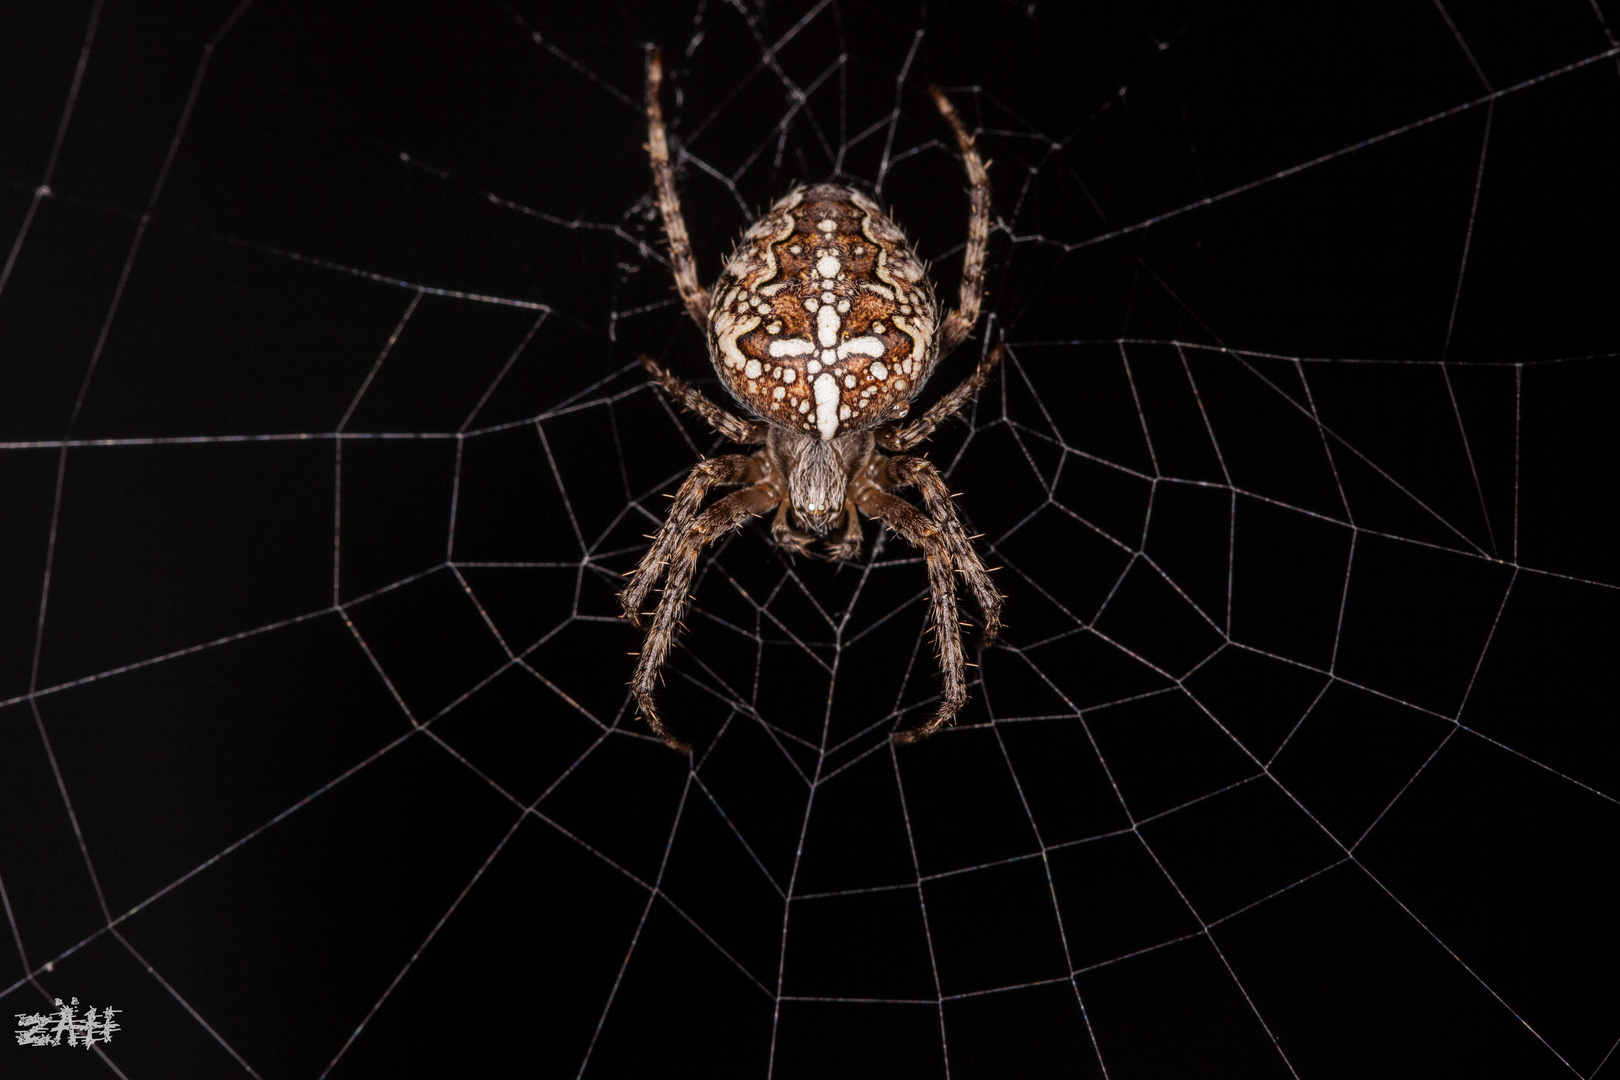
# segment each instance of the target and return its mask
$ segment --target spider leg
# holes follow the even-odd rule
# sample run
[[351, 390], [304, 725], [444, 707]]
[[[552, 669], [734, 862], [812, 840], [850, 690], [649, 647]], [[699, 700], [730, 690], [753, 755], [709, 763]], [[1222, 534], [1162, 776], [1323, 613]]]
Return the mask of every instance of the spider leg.
[[743, 455], [725, 455], [699, 462], [693, 469], [676, 494], [672, 505], [650, 548], [645, 553], [626, 588], [618, 596], [625, 617], [634, 625], [640, 626], [641, 606], [678, 549], [682, 545], [710, 490], [717, 486], [760, 481], [765, 468], [757, 458]]
[[646, 78], [646, 107], [648, 119], [648, 150], [657, 192], [660, 212], [668, 240], [673, 274], [679, 294], [693, 319], [705, 330], [711, 303], [709, 293], [699, 283], [696, 266], [674, 179], [660, 98], [663, 71], [661, 50], [653, 49], [648, 59]]
[[765, 512], [783, 497], [775, 482], [765, 481], [726, 496], [703, 511], [682, 530], [674, 550], [668, 558], [668, 576], [637, 663], [630, 685], [642, 714], [654, 732], [671, 748], [684, 752], [691, 748], [672, 734], [664, 724], [656, 707], [654, 691], [680, 625], [681, 616], [686, 606], [698, 558], [703, 548], [739, 525], [749, 517]]
[[942, 684], [941, 700], [934, 714], [923, 725], [893, 734], [894, 741], [901, 743], [914, 742], [936, 731], [953, 717], [968, 699], [963, 654], [958, 624], [952, 554], [936, 523], [905, 500], [874, 487], [868, 487], [856, 497], [862, 511], [883, 522], [899, 535], [924, 552], [930, 592], [930, 607]]
[[979, 363], [971, 375], [944, 397], [937, 402], [920, 418], [904, 426], [894, 425], [880, 431], [877, 441], [885, 450], [908, 451], [929, 437], [940, 423], [954, 415], [970, 402], [985, 385], [1006, 349], [1005, 343], [996, 345]]
[[685, 408], [700, 415], [722, 436], [734, 442], [746, 445], [765, 443], [768, 426], [762, 422], [745, 420], [731, 413], [711, 400], [695, 387], [664, 369], [648, 356], [642, 356], [640, 362], [662, 389]]
[[916, 456], [897, 456], [881, 461], [877, 481], [886, 488], [914, 486], [919, 490], [928, 513], [974, 597], [984, 619], [981, 648], [993, 644], [1001, 628], [1000, 614], [1003, 600], [960, 521], [949, 490], [936, 468], [924, 458]]
[[957, 347], [971, 332], [979, 316], [983, 294], [983, 268], [986, 252], [990, 220], [991, 190], [985, 167], [977, 153], [972, 136], [966, 130], [955, 108], [943, 92], [936, 87], [930, 87], [930, 93], [937, 108], [953, 129], [970, 183], [970, 218], [957, 307], [949, 313], [940, 330], [938, 358], [942, 359]]

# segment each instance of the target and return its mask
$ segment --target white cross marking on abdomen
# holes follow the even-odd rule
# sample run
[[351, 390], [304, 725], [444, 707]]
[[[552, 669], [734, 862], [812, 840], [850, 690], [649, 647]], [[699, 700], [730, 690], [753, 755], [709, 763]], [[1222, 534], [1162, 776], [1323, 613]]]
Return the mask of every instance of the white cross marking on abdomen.
[[824, 305], [817, 311], [817, 331], [820, 344], [824, 347], [832, 347], [838, 342], [838, 334], [842, 324], [842, 317], [832, 305]]
[[824, 372], [815, 379], [813, 389], [816, 405], [816, 424], [824, 440], [832, 440], [839, 426], [838, 409], [841, 395], [836, 382], [832, 374]]
[[837, 355], [839, 359], [844, 359], [851, 355], [862, 355], [870, 357], [881, 357], [885, 350], [885, 345], [882, 340], [874, 336], [865, 336], [850, 339], [838, 346]]
[[772, 340], [768, 347], [769, 354], [774, 358], [787, 357], [805, 355], [813, 351], [815, 347], [810, 340], [802, 338]]

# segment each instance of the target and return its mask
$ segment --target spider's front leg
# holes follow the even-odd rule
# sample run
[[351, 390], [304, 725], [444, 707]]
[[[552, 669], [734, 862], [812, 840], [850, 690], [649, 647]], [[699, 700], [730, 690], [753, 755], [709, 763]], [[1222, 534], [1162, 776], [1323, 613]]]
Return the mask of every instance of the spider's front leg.
[[648, 594], [662, 576], [675, 551], [681, 547], [709, 492], [716, 486], [757, 482], [763, 478], [767, 467], [758, 457], [743, 455], [726, 455], [698, 462], [676, 494], [668, 514], [638, 566], [630, 575], [631, 581], [618, 597], [625, 617], [634, 625], [640, 626], [642, 605]]
[[941, 702], [932, 717], [919, 727], [895, 733], [892, 738], [899, 743], [914, 742], [932, 733], [948, 722], [968, 700], [965, 665], [958, 624], [952, 554], [936, 523], [907, 502], [874, 486], [868, 486], [857, 495], [858, 504], [865, 513], [880, 520], [924, 553], [929, 583], [931, 620], [934, 629], [942, 685]]
[[877, 481], [886, 488], [915, 486], [922, 496], [928, 513], [976, 601], [984, 620], [984, 630], [981, 640], [982, 648], [993, 644], [1001, 628], [1000, 614], [1003, 600], [958, 516], [950, 491], [936, 468], [926, 458], [906, 455], [887, 458], [879, 463]]
[[[769, 477], [750, 487], [729, 494], [687, 522], [677, 531], [671, 528], [676, 516], [674, 510], [658, 538], [662, 542], [668, 532], [673, 546], [667, 557], [667, 578], [644, 643], [630, 685], [642, 713], [652, 730], [671, 748], [683, 752], [691, 748], [668, 731], [657, 709], [654, 692], [681, 621], [699, 556], [703, 548], [753, 516], [765, 512], [782, 499], [783, 493]], [[632, 609], [627, 597], [640, 585], [642, 596], [663, 564], [652, 565], [650, 551], [630, 588], [621, 597], [628, 613]], [[757, 463], [751, 458], [734, 458], [738, 461]], [[683, 490], [696, 479], [696, 471]]]
[[[927, 737], [949, 721], [967, 700], [966, 674], [955, 601], [955, 573], [962, 573], [981, 611], [986, 625], [981, 646], [990, 646], [999, 632], [1002, 600], [957, 516], [948, 488], [933, 465], [921, 457], [902, 456], [876, 459], [871, 470], [871, 480], [861, 486], [856, 498], [862, 511], [881, 520], [924, 552], [928, 571], [932, 616], [942, 681], [941, 704], [925, 724], [893, 735], [896, 742], [909, 743]], [[922, 494], [927, 514], [882, 488], [916, 486]]]

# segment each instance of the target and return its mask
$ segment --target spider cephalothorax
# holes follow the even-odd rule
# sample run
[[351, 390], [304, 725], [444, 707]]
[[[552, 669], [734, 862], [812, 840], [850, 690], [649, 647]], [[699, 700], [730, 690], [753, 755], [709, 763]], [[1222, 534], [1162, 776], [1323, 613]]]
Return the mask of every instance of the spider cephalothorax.
[[[753, 419], [738, 418], [647, 358], [642, 361], [663, 389], [733, 442], [763, 447], [751, 455], [727, 455], [699, 462], [678, 492], [670, 512], [620, 598], [626, 616], [639, 625], [642, 603], [661, 577], [666, 580], [631, 687], [649, 724], [670, 746], [685, 750], [658, 715], [652, 692], [675, 635], [701, 549], [751, 516], [774, 511], [773, 537], [796, 554], [824, 536], [831, 559], [850, 559], [862, 547], [860, 513], [876, 518], [924, 552], [944, 688], [940, 704], [927, 723], [894, 736], [909, 742], [938, 730], [968, 697], [955, 600], [955, 573], [961, 573], [984, 617], [986, 646], [998, 633], [1001, 600], [959, 520], [940, 474], [925, 458], [904, 454], [975, 397], [1000, 358], [1003, 347], [992, 348], [971, 376], [913, 422], [901, 423], [938, 361], [966, 339], [978, 319], [989, 217], [989, 183], [971, 139], [944, 93], [930, 92], [953, 131], [972, 186], [969, 230], [958, 307], [941, 320], [930, 281], [906, 236], [871, 197], [852, 187], [831, 183], [793, 189], [747, 230], [711, 293], [700, 287], [674, 182], [660, 104], [661, 57], [654, 51], [647, 73], [648, 147], [678, 290], [689, 312], [707, 332], [711, 361], [727, 388]], [[916, 486], [926, 513], [889, 492]], [[747, 485], [704, 507], [709, 491], [725, 485]]]

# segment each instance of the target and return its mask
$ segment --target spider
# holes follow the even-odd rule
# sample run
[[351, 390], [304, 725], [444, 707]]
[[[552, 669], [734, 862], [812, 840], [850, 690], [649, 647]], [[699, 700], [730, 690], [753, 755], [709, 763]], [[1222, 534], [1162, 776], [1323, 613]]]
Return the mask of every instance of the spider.
[[[678, 629], [701, 550], [748, 519], [774, 510], [773, 540], [792, 554], [804, 554], [820, 539], [832, 561], [850, 560], [862, 549], [861, 513], [876, 519], [924, 552], [943, 693], [929, 720], [892, 736], [900, 743], [917, 741], [944, 726], [968, 699], [953, 574], [960, 573], [984, 617], [983, 646], [991, 645], [999, 629], [1002, 599], [960, 521], [942, 477], [924, 457], [905, 454], [976, 397], [1001, 357], [1004, 345], [991, 349], [968, 378], [910, 424], [901, 423], [938, 362], [966, 339], [979, 317], [991, 195], [986, 170], [953, 105], [938, 88], [929, 88], [934, 103], [953, 131], [971, 186], [971, 211], [957, 308], [941, 318], [925, 268], [905, 235], [869, 195], [835, 182], [793, 188], [744, 233], [712, 291], [701, 288], [676, 189], [660, 102], [661, 53], [649, 54], [646, 82], [649, 155], [678, 294], [706, 335], [713, 367], [748, 417], [734, 415], [646, 356], [641, 362], [662, 389], [732, 442], [762, 449], [701, 460], [681, 485], [666, 518], [619, 598], [625, 616], [639, 628], [644, 600], [662, 577], [665, 583], [630, 683], [648, 725], [671, 748], [688, 751], [659, 715], [653, 692]], [[891, 492], [911, 486], [920, 491], [922, 511]], [[718, 487], [744, 485], [705, 507], [705, 499]]]

